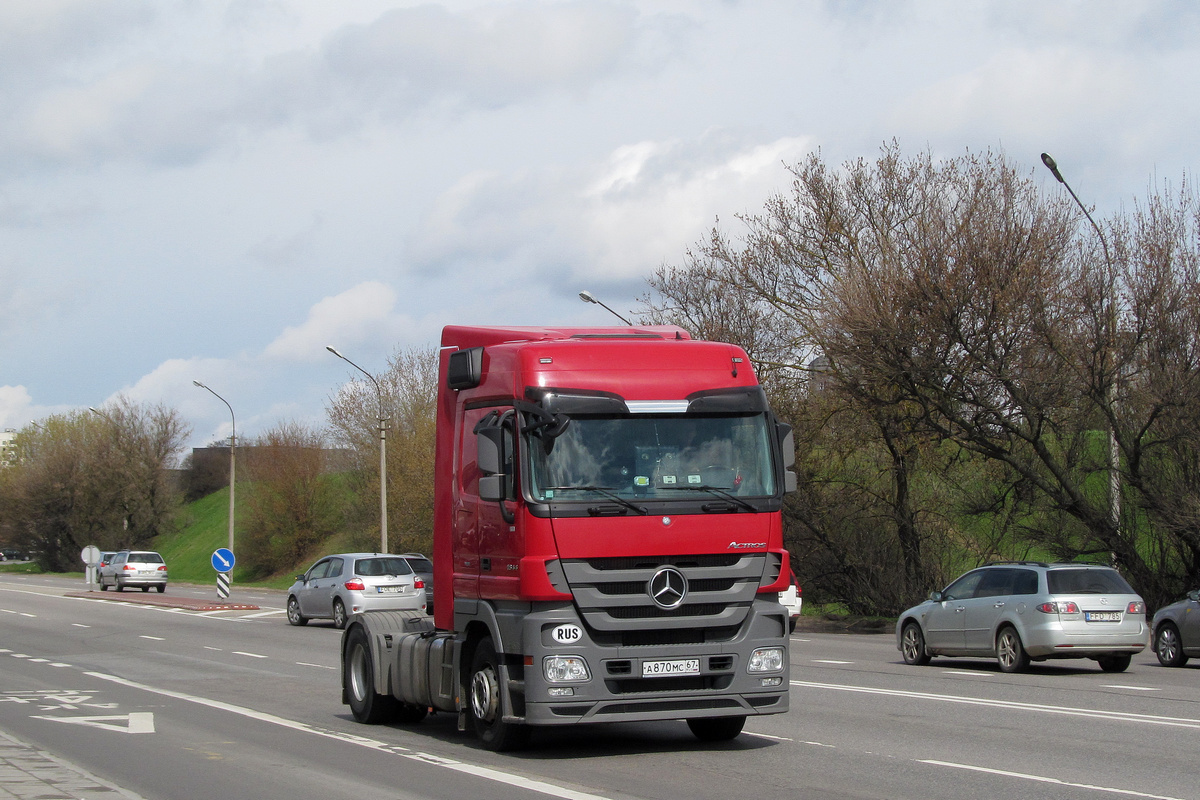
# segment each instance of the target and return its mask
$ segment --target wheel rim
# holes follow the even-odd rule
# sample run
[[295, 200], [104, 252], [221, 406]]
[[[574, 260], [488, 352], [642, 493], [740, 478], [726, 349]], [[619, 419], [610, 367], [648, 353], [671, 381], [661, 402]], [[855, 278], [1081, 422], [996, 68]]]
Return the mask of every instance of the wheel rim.
[[499, 700], [499, 688], [495, 672], [490, 664], [485, 666], [475, 673], [472, 680], [471, 695], [472, 709], [476, 718], [485, 723], [491, 723], [496, 719]]
[[356, 701], [362, 702], [366, 696], [367, 672], [366, 649], [360, 644], [356, 644], [352, 649], [348, 670], [347, 681], [351, 692]]
[[1169, 627], [1165, 627], [1159, 632], [1158, 643], [1158, 654], [1161, 660], [1166, 661], [1173, 661], [1177, 656], [1177, 649], [1178, 645], [1174, 630]]
[[1015, 637], [1011, 631], [1007, 631], [1000, 635], [998, 646], [998, 658], [1004, 667], [1010, 667], [1015, 664], [1017, 659]]
[[919, 633], [915, 627], [911, 625], [904, 629], [903, 640], [903, 652], [906, 659], [910, 662], [914, 662], [921, 656], [921, 646]]
[[299, 613], [298, 602], [294, 597], [288, 601], [287, 612], [289, 621], [295, 624], [299, 618]]
[[345, 626], [346, 616], [344, 606], [339, 602], [334, 603], [333, 612], [333, 619], [336, 627], [340, 628]]

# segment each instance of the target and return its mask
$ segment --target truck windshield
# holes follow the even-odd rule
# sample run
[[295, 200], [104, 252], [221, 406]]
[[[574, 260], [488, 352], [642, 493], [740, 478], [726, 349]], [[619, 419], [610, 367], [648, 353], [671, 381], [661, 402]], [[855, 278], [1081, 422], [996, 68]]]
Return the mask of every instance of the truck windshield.
[[775, 495], [767, 415], [758, 413], [745, 415], [715, 415], [575, 416], [547, 455], [539, 440], [530, 441], [530, 490], [536, 501], [596, 500], [597, 494], [639, 500], [680, 500], [694, 493], [736, 498]]

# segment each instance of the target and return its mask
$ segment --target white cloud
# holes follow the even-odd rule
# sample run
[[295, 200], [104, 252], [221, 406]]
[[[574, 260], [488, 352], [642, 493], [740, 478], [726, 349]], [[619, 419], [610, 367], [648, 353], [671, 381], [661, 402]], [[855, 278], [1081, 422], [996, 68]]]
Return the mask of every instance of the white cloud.
[[304, 361], [310, 361], [323, 356], [322, 352], [327, 345], [361, 341], [384, 326], [395, 305], [396, 296], [392, 288], [380, 282], [373, 281], [360, 284], [335, 296], [326, 298], [318, 302], [310, 309], [307, 320], [301, 325], [288, 328], [264, 350], [267, 357]]

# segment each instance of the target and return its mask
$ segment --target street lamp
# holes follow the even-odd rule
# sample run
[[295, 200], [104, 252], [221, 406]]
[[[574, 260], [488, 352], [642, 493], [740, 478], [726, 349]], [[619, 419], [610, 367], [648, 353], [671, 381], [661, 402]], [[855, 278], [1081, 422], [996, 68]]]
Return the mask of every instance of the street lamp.
[[386, 440], [386, 424], [387, 418], [384, 413], [383, 399], [381, 386], [376, 378], [360, 366], [346, 357], [331, 345], [325, 348], [334, 355], [350, 364], [364, 374], [374, 385], [377, 393], [380, 447], [380, 469], [381, 483], [380, 496], [381, 518], [381, 553], [388, 553], [387, 510]]
[[633, 326], [633, 323], [628, 320], [599, 300], [587, 290], [579, 292], [580, 299], [585, 302], [599, 305], [603, 307], [627, 325]]
[[228, 535], [228, 547], [230, 552], [234, 552], [235, 489], [235, 460], [236, 438], [236, 420], [232, 407], [227, 400], [203, 383], [197, 380], [192, 380], [195, 386], [208, 391], [220, 400], [229, 408], [231, 416], [230, 461], [229, 512]]
[[[1059, 183], [1064, 185], [1095, 231], [1102, 245], [1109, 281], [1109, 314], [1110, 338], [1114, 343], [1117, 332], [1116, 307], [1115, 273], [1106, 240], [1101, 229], [1060, 172], [1054, 159], [1047, 153], [1041, 153], [1041, 159]], [[1115, 531], [1119, 534], [1121, 508], [1119, 462], [1119, 447], [1114, 423], [1110, 422], [1109, 432], [1110, 502], [1110, 520]], [[1108, 387], [1110, 410], [1115, 399], [1115, 374]]]

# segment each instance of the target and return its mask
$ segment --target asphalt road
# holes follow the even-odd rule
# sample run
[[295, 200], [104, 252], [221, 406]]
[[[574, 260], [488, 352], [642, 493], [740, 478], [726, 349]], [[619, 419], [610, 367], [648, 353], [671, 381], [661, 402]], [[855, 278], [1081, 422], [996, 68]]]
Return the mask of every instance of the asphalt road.
[[[890, 635], [795, 634], [792, 638], [791, 707], [786, 715], [752, 718], [736, 742], [708, 746], [695, 741], [683, 723], [629, 724], [536, 731], [531, 749], [517, 754], [490, 754], [457, 729], [453, 715], [439, 714], [414, 727], [357, 725], [340, 701], [337, 630], [322, 622], [295, 629], [285, 623], [282, 593], [238, 590], [229, 599], [260, 606], [257, 610], [202, 612], [145, 607], [112, 599], [64, 597], [84, 586], [53, 577], [0, 575], [0, 735], [0, 798], [5, 798], [5, 743], [57, 759], [95, 782], [92, 791], [60, 789], [62, 797], [122, 796], [160, 799], [517, 798], [784, 798], [946, 798], [1172, 798], [1200, 800], [1192, 738], [1200, 728], [1200, 666], [1164, 670], [1147, 651], [1124, 674], [1104, 674], [1090, 661], [1046, 662], [1021, 675], [1003, 675], [991, 662], [941, 659], [921, 668], [905, 666]], [[167, 592], [213, 598], [214, 588], [171, 586]]]

